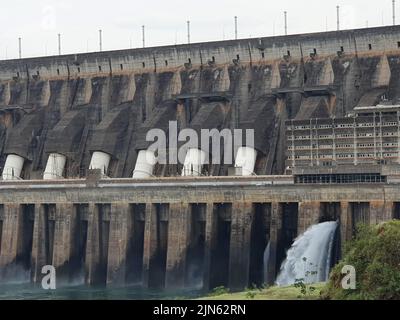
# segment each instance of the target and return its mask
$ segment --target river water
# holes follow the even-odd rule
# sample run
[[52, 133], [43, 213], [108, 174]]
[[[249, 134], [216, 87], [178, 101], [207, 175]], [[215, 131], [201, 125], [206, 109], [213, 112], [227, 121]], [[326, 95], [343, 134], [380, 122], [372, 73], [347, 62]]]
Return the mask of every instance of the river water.
[[83, 285], [71, 286], [62, 286], [54, 290], [45, 290], [38, 286], [27, 283], [19, 283], [9, 284], [0, 283], [0, 300], [80, 300], [130, 300], [175, 299], [194, 298], [201, 295], [199, 290], [188, 290], [172, 292], [157, 290], [144, 289], [139, 286], [130, 286], [115, 288], [95, 287], [91, 287]]

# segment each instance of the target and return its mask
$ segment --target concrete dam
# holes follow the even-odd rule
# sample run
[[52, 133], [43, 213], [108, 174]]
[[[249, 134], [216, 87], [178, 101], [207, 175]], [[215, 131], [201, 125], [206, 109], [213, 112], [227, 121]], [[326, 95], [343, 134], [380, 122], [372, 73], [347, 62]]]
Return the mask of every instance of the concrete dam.
[[[333, 260], [340, 258], [340, 246], [354, 235], [357, 223], [376, 223], [400, 217], [400, 107], [400, 44], [400, 26], [215, 42], [47, 57], [0, 61], [0, 165], [2, 176], [0, 183], [0, 282], [24, 274], [34, 283], [41, 282], [43, 265], [54, 265], [58, 278], [68, 283], [78, 278], [88, 285], [120, 285], [137, 282], [148, 288], [202, 288], [206, 290], [221, 286], [239, 290], [253, 284], [274, 283], [287, 251], [297, 236], [318, 222], [339, 221]], [[214, 163], [205, 164], [202, 159], [205, 152], [199, 148], [190, 149], [183, 164], [165, 164], [147, 161], [150, 142], [146, 141], [146, 133], [153, 128], [169, 131], [171, 121], [176, 121], [178, 129], [254, 129], [254, 147], [249, 151], [243, 146], [233, 155], [236, 164]], [[322, 152], [325, 139], [333, 140], [332, 157]], [[335, 131], [337, 118], [353, 125], [339, 124], [341, 138]], [[266, 266], [263, 256], [268, 245], [269, 258]], [[342, 146], [334, 139], [352, 140]], [[374, 151], [359, 153], [359, 148], [369, 148]], [[305, 142], [303, 147], [287, 141]], [[334, 130], [329, 135], [318, 130]], [[360, 142], [363, 136], [369, 139], [367, 143]], [[293, 150], [308, 150], [298, 154]], [[351, 150], [341, 153], [340, 148]]]

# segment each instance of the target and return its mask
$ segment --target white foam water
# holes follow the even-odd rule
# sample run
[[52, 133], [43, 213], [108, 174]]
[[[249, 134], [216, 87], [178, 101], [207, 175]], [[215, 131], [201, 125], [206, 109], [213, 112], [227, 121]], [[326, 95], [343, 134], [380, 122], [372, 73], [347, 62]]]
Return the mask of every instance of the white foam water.
[[288, 250], [286, 259], [282, 264], [276, 282], [277, 286], [286, 286], [294, 284], [299, 279], [305, 283], [315, 283], [329, 280], [328, 279], [331, 263], [331, 259], [334, 237], [338, 222], [331, 221], [325, 222], [312, 226], [296, 239], [290, 249]]

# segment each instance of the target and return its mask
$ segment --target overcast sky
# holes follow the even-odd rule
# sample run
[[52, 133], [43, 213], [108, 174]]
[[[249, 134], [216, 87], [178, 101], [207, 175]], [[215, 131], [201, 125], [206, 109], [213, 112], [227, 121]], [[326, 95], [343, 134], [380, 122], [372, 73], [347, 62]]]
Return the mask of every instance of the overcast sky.
[[[63, 55], [69, 53], [99, 51], [98, 29], [103, 29], [103, 50], [109, 50], [142, 47], [141, 26], [145, 24], [146, 46], [179, 44], [187, 42], [186, 21], [191, 20], [191, 42], [196, 42], [229, 39], [234, 38], [234, 15], [238, 16], [238, 38], [280, 35], [284, 33], [283, 10], [288, 11], [288, 33], [316, 32], [336, 29], [336, 4], [341, 6], [341, 29], [370, 27], [392, 24], [392, 0], [273, 0], [185, 0], [50, 0], [0, 0], [0, 59], [18, 58], [18, 37], [22, 38], [22, 57], [53, 55], [58, 53], [57, 34], [61, 34]], [[400, 0], [397, 0], [398, 21], [400, 22]]]

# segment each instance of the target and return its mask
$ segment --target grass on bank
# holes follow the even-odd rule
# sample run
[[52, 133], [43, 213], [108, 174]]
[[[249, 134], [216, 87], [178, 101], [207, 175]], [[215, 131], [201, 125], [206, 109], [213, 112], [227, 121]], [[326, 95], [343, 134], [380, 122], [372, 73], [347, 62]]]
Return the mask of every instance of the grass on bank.
[[214, 289], [212, 293], [205, 297], [200, 298], [200, 300], [316, 300], [320, 298], [320, 292], [325, 285], [325, 283], [314, 284], [305, 286], [303, 290], [299, 287], [292, 286], [286, 287], [278, 287], [276, 286], [263, 289], [248, 289], [242, 292], [232, 293], [227, 292], [227, 290], [223, 288], [218, 288]]
[[[273, 300], [310, 300], [314, 299], [345, 300], [400, 300], [400, 219], [374, 225], [358, 225], [357, 232], [354, 238], [346, 243], [343, 257], [330, 273], [329, 282], [325, 283], [306, 285], [299, 280], [293, 287], [272, 287], [264, 289], [250, 289], [237, 293], [229, 293], [223, 288], [217, 288], [205, 299], [226, 300], [243, 300], [250, 299]], [[350, 266], [353, 271], [353, 280], [346, 275]], [[353, 287], [348, 286], [351, 281], [355, 282]]]

